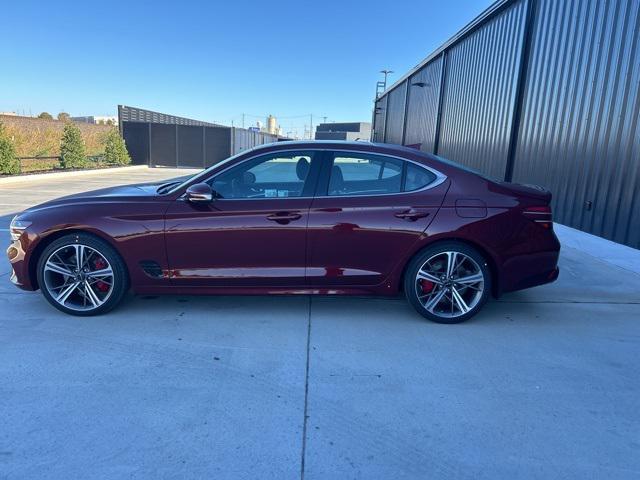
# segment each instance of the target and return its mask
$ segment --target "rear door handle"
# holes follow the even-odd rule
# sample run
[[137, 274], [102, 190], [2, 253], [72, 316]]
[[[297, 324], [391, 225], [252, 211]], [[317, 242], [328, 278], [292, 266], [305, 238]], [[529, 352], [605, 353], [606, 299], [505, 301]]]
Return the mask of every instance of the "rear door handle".
[[278, 223], [286, 223], [300, 219], [303, 216], [299, 213], [283, 212], [273, 214], [269, 214], [266, 218], [271, 221], [274, 221]]
[[421, 218], [426, 218], [431, 212], [412, 209], [410, 209], [403, 212], [399, 212], [394, 214], [395, 217], [409, 221], [415, 221]]

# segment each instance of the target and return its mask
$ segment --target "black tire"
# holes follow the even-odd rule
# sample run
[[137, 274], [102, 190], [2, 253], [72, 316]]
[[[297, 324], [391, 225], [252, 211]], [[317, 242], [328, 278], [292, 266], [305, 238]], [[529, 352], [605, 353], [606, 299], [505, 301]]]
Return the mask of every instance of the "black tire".
[[[485, 258], [474, 248], [464, 243], [456, 241], [443, 241], [418, 252], [412, 259], [406, 269], [404, 279], [404, 291], [408, 301], [419, 313], [429, 320], [437, 323], [452, 324], [464, 322], [475, 315], [482, 307], [489, 297], [491, 290], [491, 271]], [[474, 296], [475, 305], [466, 312], [452, 317], [442, 316], [428, 311], [420, 300], [418, 291], [419, 287], [417, 276], [419, 271], [427, 261], [441, 254], [445, 255], [445, 252], [456, 252], [464, 255], [474, 261], [482, 274], [482, 294], [478, 293], [477, 297], [469, 290], [470, 294]], [[454, 280], [452, 284], [447, 288], [457, 287]], [[445, 292], [443, 302], [448, 302]], [[439, 285], [435, 285], [436, 289], [445, 288]], [[454, 303], [452, 298], [449, 304]], [[425, 295], [433, 295], [428, 293]]]
[[[59, 310], [68, 314], [78, 316], [90, 316], [103, 314], [111, 310], [121, 302], [129, 287], [128, 273], [124, 262], [116, 250], [105, 241], [93, 235], [85, 233], [73, 233], [57, 239], [48, 244], [38, 259], [37, 270], [37, 281], [43, 295], [49, 303]], [[51, 255], [65, 246], [74, 247], [79, 244], [88, 247], [99, 253], [110, 265], [112, 272], [112, 288], [105, 302], [95, 308], [84, 310], [80, 310], [68, 307], [58, 302], [52, 295], [45, 281], [45, 265]]]

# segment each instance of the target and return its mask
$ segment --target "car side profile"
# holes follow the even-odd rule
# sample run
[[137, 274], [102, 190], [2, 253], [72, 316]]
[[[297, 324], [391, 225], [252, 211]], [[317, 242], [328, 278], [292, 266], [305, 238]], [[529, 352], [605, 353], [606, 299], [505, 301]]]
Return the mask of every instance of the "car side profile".
[[476, 314], [489, 297], [554, 281], [558, 275], [559, 243], [553, 231], [549, 193], [541, 188], [494, 181], [441, 158], [405, 147], [361, 142], [308, 142], [271, 143], [240, 154], [188, 178], [162, 184], [127, 185], [68, 196], [28, 209], [15, 217], [10, 226], [12, 242], [7, 251], [13, 270], [10, 281], [24, 290], [41, 290], [45, 298], [57, 309], [76, 316], [104, 313], [115, 307], [129, 289], [138, 294], [256, 294], [405, 295], [413, 307], [429, 320], [442, 323], [460, 323]]

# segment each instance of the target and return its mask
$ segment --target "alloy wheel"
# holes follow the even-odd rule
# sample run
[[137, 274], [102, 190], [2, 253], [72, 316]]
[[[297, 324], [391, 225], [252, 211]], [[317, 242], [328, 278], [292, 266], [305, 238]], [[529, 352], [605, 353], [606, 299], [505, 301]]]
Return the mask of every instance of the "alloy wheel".
[[99, 308], [108, 300], [114, 289], [114, 273], [111, 265], [105, 256], [93, 247], [78, 243], [60, 247], [51, 253], [44, 264], [43, 271], [44, 285], [52, 299], [60, 305], [73, 310], [86, 312]]
[[445, 251], [434, 255], [424, 262], [416, 274], [415, 285], [418, 300], [424, 309], [435, 316], [443, 318], [455, 318], [466, 314], [475, 308], [482, 299], [485, 284], [483, 272], [477, 262], [469, 256], [460, 252], [452, 251]]

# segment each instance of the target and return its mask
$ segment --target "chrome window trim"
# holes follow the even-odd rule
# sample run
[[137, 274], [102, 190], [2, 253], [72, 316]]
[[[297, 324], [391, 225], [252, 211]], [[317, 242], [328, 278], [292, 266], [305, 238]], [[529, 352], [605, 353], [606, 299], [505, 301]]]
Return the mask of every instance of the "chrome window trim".
[[[325, 198], [361, 198], [387, 196], [394, 196], [419, 193], [437, 187], [447, 180], [447, 176], [435, 169], [431, 167], [410, 159], [391, 154], [358, 150], [335, 148], [327, 148], [323, 149], [315, 148], [293, 148], [269, 152], [275, 154], [279, 153], [308, 151], [319, 152], [337, 152], [363, 154], [368, 154], [387, 157], [414, 164], [429, 171], [436, 176], [434, 181], [417, 190], [396, 192], [392, 193], [357, 195], [322, 195], [290, 197], [270, 197], [248, 198], [214, 198], [214, 201], [240, 201], [287, 200]], [[206, 183], [214, 177], [225, 172], [230, 169], [240, 165], [245, 162], [257, 158], [256, 156], [245, 159], [240, 163], [228, 166], [199, 183]], [[184, 198], [184, 193], [180, 198]]]

